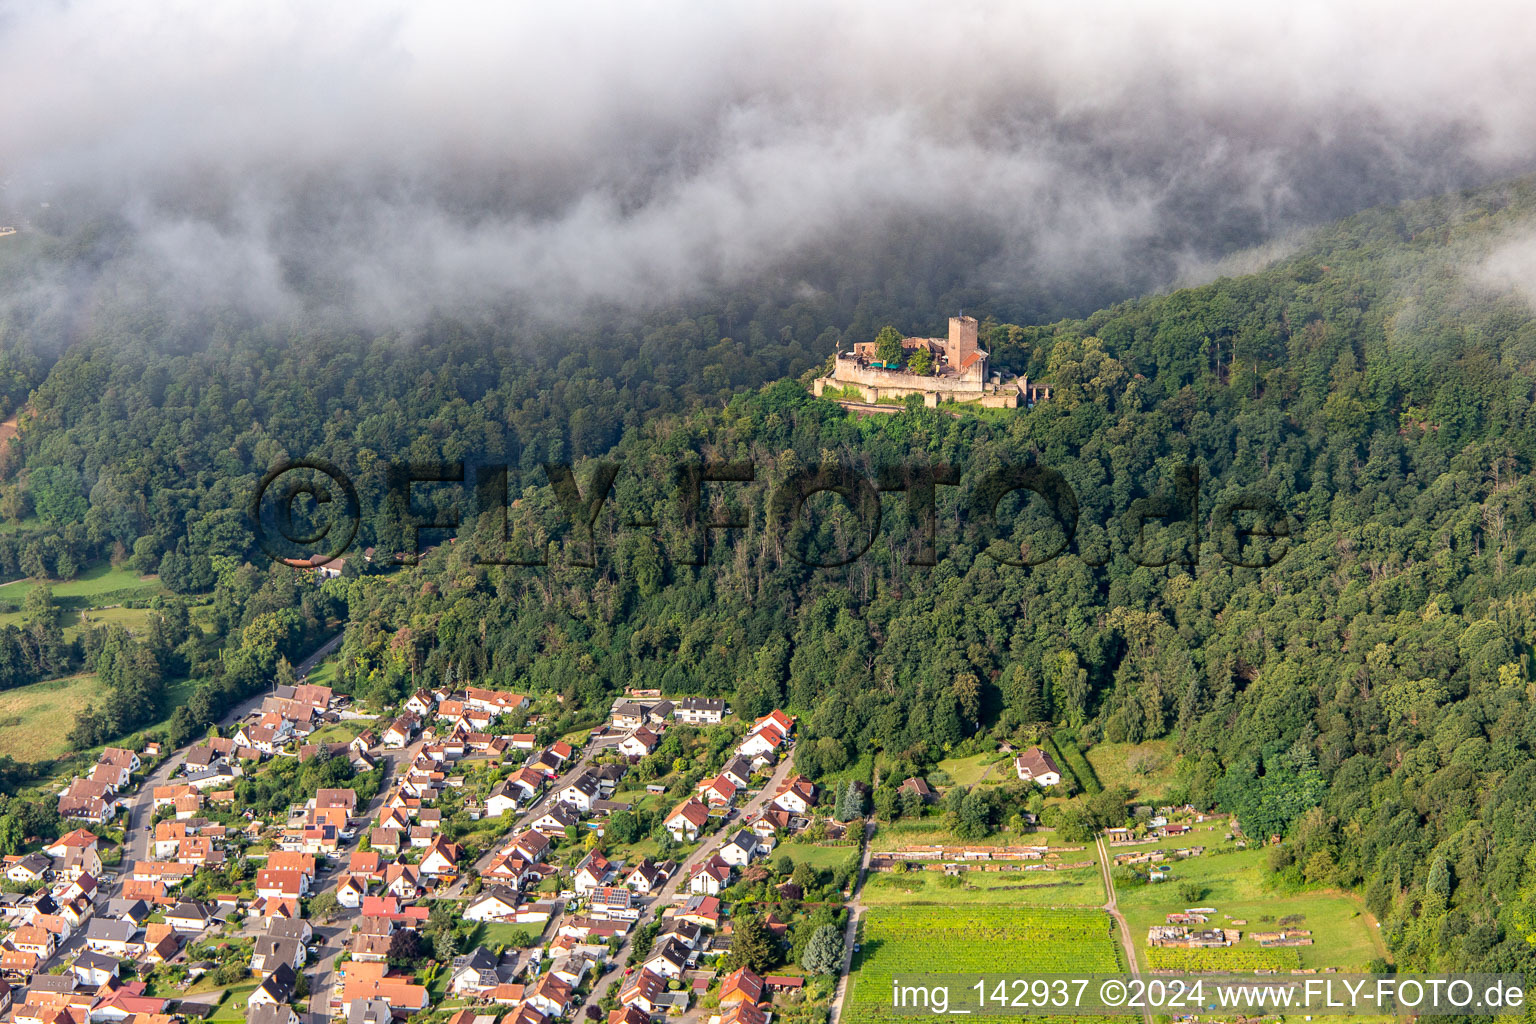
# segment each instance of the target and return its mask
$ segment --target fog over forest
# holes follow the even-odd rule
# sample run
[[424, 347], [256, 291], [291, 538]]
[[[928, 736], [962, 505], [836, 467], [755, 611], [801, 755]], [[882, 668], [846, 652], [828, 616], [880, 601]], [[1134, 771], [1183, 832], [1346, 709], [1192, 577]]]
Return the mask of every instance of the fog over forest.
[[1515, 3], [1463, 4], [1454, 20], [1390, 4], [1293, 4], [1267, 13], [1215, 2], [1174, 19], [1136, 4], [884, 4], [864, 9], [810, 2], [732, 5], [601, 4], [559, 9], [464, 4], [451, 19], [439, 8], [397, 3], [158, 4], [81, 0], [6, 6], [0, 14], [0, 219], [98, 245], [91, 259], [36, 276], [9, 299], [37, 313], [105, 296], [175, 309], [238, 309], [267, 319], [326, 313], [370, 327], [408, 329], [428, 316], [509, 305], [548, 315], [589, 307], [638, 310], [750, 289], [809, 295], [845, 290], [959, 292], [1017, 318], [1074, 314], [1151, 289], [1212, 277], [1233, 253], [1282, 249], [1298, 230], [1374, 205], [1529, 171], [1536, 132], [1536, 67], [1527, 59], [1527, 12]]

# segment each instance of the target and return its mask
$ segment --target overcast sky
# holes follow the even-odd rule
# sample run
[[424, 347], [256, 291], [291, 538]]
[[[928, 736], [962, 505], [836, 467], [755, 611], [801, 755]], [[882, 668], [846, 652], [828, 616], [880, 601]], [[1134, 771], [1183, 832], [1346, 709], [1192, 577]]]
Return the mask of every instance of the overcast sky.
[[[1199, 274], [1216, 257], [1373, 204], [1496, 179], [1536, 167], [1536, 37], [1527, 8], [1511, 4], [1285, 3], [1259, 13], [1246, 4], [864, 3], [788, 0], [759, 3], [586, 4], [81, 1], [0, 5], [0, 206], [10, 217], [111, 212], [135, 225], [137, 242], [99, 271], [117, 287], [191, 306], [229, 304], [282, 316], [320, 279], [326, 301], [371, 324], [409, 323], [429, 312], [514, 300], [557, 309], [595, 301], [642, 307], [798, 273], [814, 253], [806, 287], [828, 287], [827, 268], [892, 239], [914, 246], [911, 224], [934, 225], [935, 252], [965, 281], [992, 294], [1095, 282], [1128, 292]], [[975, 249], [946, 249], [964, 234], [981, 240]]]

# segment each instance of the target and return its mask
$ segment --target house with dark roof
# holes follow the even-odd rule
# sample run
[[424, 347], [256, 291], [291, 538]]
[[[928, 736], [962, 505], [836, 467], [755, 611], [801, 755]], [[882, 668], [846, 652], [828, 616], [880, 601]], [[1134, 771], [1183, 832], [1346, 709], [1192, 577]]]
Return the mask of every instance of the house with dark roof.
[[726, 708], [724, 699], [693, 697], [686, 697], [675, 705], [674, 716], [678, 721], [692, 725], [705, 725], [720, 724], [723, 720]]

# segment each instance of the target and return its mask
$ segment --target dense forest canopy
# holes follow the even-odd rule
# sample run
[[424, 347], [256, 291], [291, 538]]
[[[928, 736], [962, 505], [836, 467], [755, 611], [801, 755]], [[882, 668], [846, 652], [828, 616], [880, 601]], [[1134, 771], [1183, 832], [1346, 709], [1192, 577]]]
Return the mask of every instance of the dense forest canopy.
[[[894, 779], [928, 767], [981, 731], [1022, 741], [1052, 723], [1092, 742], [1170, 737], [1181, 758], [1171, 798], [1236, 812], [1250, 836], [1287, 836], [1272, 860], [1280, 884], [1342, 886], [1361, 891], [1400, 965], [1431, 970], [1536, 968], [1536, 713], [1536, 482], [1536, 321], [1529, 306], [1475, 272], [1482, 255], [1536, 212], [1536, 185], [1521, 183], [1366, 213], [1317, 232], [1301, 251], [1259, 272], [1043, 325], [983, 322], [995, 366], [1051, 382], [1054, 398], [1030, 410], [953, 414], [918, 407], [860, 419], [803, 387], [839, 345], [872, 338], [885, 323], [927, 334], [952, 310], [923, 302], [752, 302], [528, 333], [495, 324], [440, 322], [414, 343], [313, 329], [286, 336], [237, 320], [194, 325], [98, 312], [56, 357], [0, 324], [6, 401], [22, 409], [20, 444], [6, 457], [0, 510], [22, 526], [0, 537], [0, 569], [63, 576], [96, 558], [128, 562], [186, 595], [212, 594], [216, 633], [189, 635], [181, 608], [169, 606], [146, 659], [105, 634], [72, 655], [38, 625], [0, 635], [18, 684], [88, 657], [142, 704], [146, 680], [189, 674], [199, 687], [171, 724], [175, 740], [199, 733], [231, 699], [267, 683], [335, 618], [347, 621], [339, 685], [362, 701], [385, 703], [424, 683], [469, 680], [564, 695], [570, 708], [598, 708], [625, 685], [726, 696], [743, 716], [784, 705], [804, 718], [797, 768], [827, 780], [876, 755]], [[791, 556], [770, 502], [775, 489], [810, 468], [843, 466], [870, 481], [893, 465], [954, 466], [960, 483], [936, 489], [932, 566], [922, 566], [926, 522], [900, 494], [881, 497], [882, 526], [865, 554], [838, 568], [816, 569]], [[320, 457], [346, 469], [359, 490], [364, 521], [343, 578], [318, 586], [259, 557], [244, 504], [266, 468], [287, 457]], [[550, 545], [549, 568], [482, 565], [503, 548], [496, 515], [473, 517], [411, 570], [365, 571], [358, 550], [409, 546], [388, 498], [388, 464], [403, 460], [506, 465], [514, 546]], [[1077, 498], [1081, 525], [1063, 555], [1033, 568], [1005, 565], [1003, 547], [975, 543], [978, 483], [1000, 467], [1033, 464], [1059, 470]], [[1186, 465], [1199, 471], [1198, 557], [1141, 565], [1124, 524], [1138, 501], [1168, 497]], [[1240, 494], [1267, 495], [1294, 520], [1283, 558], [1269, 568], [1243, 568], [1222, 557], [1213, 511]], [[675, 467], [702, 460], [753, 464], [751, 484], [711, 485], [707, 515], [745, 525], [712, 533], [708, 564], [691, 565], [692, 536], [676, 518]], [[594, 523], [595, 566], [571, 556], [583, 539], [544, 466], [567, 463], [587, 489], [603, 461], [617, 466], [611, 495]], [[810, 500], [811, 547], [858, 546], [854, 510], [825, 494]], [[1013, 496], [1011, 544], [1051, 546], [1040, 504]], [[465, 488], [423, 489], [417, 512], [472, 507]], [[1187, 550], [1185, 533], [1156, 542]]]

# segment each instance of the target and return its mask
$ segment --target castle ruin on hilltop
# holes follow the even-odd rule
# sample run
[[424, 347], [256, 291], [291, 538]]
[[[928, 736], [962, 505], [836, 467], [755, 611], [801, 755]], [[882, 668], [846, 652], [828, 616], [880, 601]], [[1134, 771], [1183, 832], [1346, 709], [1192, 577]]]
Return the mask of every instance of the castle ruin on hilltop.
[[[935, 407], [941, 402], [973, 402], [989, 408], [1027, 407], [1050, 398], [1050, 385], [1031, 384], [1027, 376], [1003, 380], [1000, 374], [990, 373], [989, 354], [978, 346], [979, 323], [975, 317], [963, 316], [950, 317], [948, 339], [907, 337], [902, 340], [902, 365], [887, 366], [876, 359], [876, 341], [855, 343], [852, 353], [837, 353], [831, 375], [814, 380], [813, 393], [820, 397], [827, 388], [856, 390], [868, 404], [920, 394], [926, 406]], [[931, 356], [932, 374], [918, 374], [909, 369], [911, 358], [921, 348]]]

